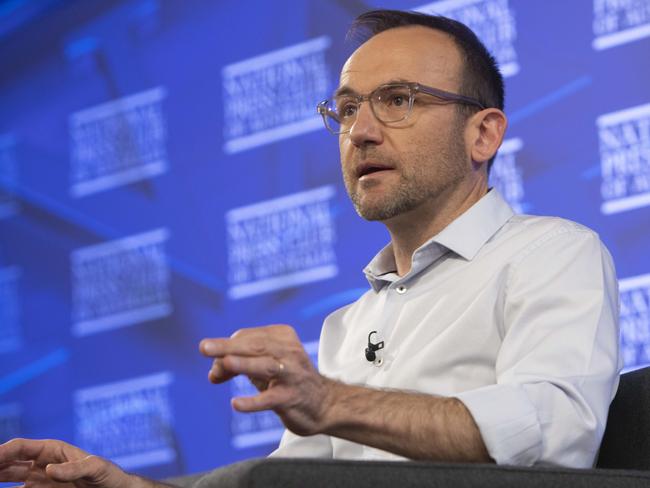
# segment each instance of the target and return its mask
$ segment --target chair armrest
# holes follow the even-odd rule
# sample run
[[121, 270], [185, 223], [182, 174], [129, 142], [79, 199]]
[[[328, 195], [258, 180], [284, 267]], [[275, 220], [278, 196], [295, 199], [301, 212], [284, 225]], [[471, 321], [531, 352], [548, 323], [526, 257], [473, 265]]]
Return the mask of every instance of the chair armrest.
[[454, 464], [411, 462], [355, 461], [310, 459], [269, 458], [248, 460], [215, 470], [202, 477], [196, 475], [185, 480], [176, 478], [177, 486], [197, 488], [341, 488], [345, 487], [366, 488], [398, 488], [404, 486], [415, 488], [447, 488], [451, 487], [476, 488], [494, 487], [503, 488], [637, 488], [650, 486], [650, 472], [626, 470], [551, 468], [534, 467], [529, 468], [483, 464]]

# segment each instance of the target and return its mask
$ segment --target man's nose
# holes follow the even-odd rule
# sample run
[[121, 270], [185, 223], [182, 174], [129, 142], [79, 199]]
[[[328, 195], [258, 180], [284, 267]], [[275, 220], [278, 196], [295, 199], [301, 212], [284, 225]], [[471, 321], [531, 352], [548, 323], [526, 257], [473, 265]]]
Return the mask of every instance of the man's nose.
[[349, 136], [352, 143], [356, 146], [362, 146], [370, 144], [381, 144], [383, 141], [383, 125], [375, 116], [370, 106], [369, 102], [365, 101], [359, 104], [357, 111], [357, 117], [350, 130]]

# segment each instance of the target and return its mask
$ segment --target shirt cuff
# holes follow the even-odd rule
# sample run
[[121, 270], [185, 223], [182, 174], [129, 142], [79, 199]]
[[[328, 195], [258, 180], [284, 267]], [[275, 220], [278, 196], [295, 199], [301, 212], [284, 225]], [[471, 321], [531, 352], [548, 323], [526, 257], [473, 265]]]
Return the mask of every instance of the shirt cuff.
[[506, 385], [498, 384], [483, 387], [461, 393], [454, 396], [462, 402], [470, 412], [478, 427], [488, 452], [494, 461], [498, 464], [525, 466], [531, 466], [540, 459], [542, 452], [542, 434], [536, 411], [523, 388], [518, 385]]
[[322, 434], [310, 436], [299, 436], [285, 429], [279, 447], [270, 453], [268, 457], [317, 458], [332, 458], [332, 445], [329, 437]]

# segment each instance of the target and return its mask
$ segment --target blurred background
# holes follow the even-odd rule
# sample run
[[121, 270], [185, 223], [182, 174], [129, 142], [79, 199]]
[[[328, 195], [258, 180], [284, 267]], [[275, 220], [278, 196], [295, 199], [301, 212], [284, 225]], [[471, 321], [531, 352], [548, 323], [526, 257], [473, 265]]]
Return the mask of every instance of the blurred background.
[[323, 127], [314, 107], [335, 88], [340, 67], [355, 46], [345, 42], [345, 32], [355, 15], [372, 8], [414, 9], [451, 16], [472, 27], [496, 56], [506, 79], [510, 128], [490, 178], [518, 212], [563, 216], [597, 230], [615, 258], [621, 287], [621, 341], [627, 370], [650, 362], [650, 0], [544, 0], [342, 1], [124, 0], [0, 0], [0, 442], [16, 436], [63, 439], [117, 462], [127, 469], [157, 477], [200, 471], [272, 451], [283, 429], [273, 413], [242, 415], [230, 410], [230, 397], [251, 392], [245, 379], [214, 387], [206, 380], [210, 362], [196, 352], [201, 337], [229, 335], [238, 328], [273, 323], [294, 324], [315, 361], [321, 321], [331, 311], [354, 300], [369, 287], [360, 270], [389, 239], [382, 225], [357, 218], [341, 183], [337, 141]]

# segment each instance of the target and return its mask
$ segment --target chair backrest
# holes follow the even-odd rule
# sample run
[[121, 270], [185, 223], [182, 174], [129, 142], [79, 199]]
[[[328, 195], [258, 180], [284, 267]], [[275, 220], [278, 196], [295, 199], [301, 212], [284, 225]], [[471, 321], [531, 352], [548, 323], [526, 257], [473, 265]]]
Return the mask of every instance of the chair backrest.
[[600, 468], [629, 469], [650, 470], [650, 366], [642, 369], [634, 371], [621, 375], [620, 382], [617, 393], [610, 407], [608, 419], [596, 466]]

